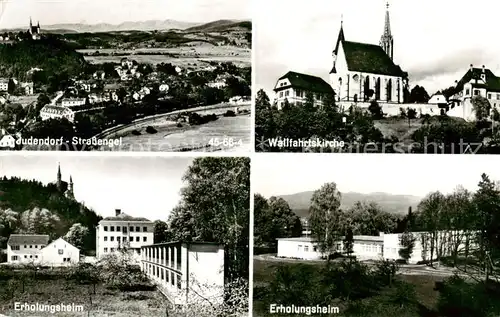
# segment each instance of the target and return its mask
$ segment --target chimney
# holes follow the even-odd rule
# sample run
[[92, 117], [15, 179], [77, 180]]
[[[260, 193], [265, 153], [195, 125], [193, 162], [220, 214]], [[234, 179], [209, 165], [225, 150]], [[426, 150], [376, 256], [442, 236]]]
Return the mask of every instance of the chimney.
[[121, 214], [121, 209], [115, 209], [115, 213], [117, 217], [118, 216]]

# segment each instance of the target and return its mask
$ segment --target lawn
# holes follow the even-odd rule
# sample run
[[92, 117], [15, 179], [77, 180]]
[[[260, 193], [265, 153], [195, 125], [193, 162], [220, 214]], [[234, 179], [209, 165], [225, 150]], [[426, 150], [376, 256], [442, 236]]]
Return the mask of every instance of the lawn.
[[[308, 263], [304, 261], [293, 262], [289, 261], [263, 260], [254, 260], [254, 301], [253, 305], [254, 311], [253, 316], [260, 317], [272, 316], [269, 312], [268, 304], [259, 299], [269, 293], [268, 285], [273, 280], [276, 275], [276, 271], [279, 267], [286, 266], [293, 266], [300, 262], [303, 265], [309, 265], [319, 270], [324, 264], [324, 262], [312, 262]], [[433, 316], [431, 311], [435, 308], [438, 297], [438, 292], [434, 290], [436, 281], [441, 281], [445, 278], [438, 276], [414, 275], [399, 275], [397, 279], [407, 282], [415, 286], [417, 305], [417, 309], [409, 309], [404, 311], [404, 317]], [[376, 310], [388, 312], [385, 316], [402, 316], [403, 312], [393, 305], [389, 304], [394, 294], [394, 289], [383, 290], [375, 295], [360, 301], [365, 305], [382, 307]], [[346, 302], [335, 300], [331, 302], [340, 308], [340, 313], [335, 316], [345, 316], [342, 312], [347, 306]], [[366, 316], [375, 317], [380, 316], [369, 313], [367, 315], [361, 313], [358, 315], [348, 315], [362, 317]], [[312, 302], [311, 305], [316, 305]]]
[[[8, 293], [8, 288], [7, 281], [0, 281], [0, 314], [4, 314], [11, 317], [18, 316], [79, 316], [101, 317], [110, 316], [118, 317], [147, 316], [166, 316], [167, 303], [162, 294], [157, 291], [147, 291], [125, 292], [107, 289], [104, 285], [96, 285], [96, 295], [91, 295], [93, 291], [93, 285], [79, 285], [72, 281], [68, 281], [61, 277], [60, 279], [52, 280], [31, 280], [26, 282], [24, 286], [24, 292], [21, 286], [14, 290], [14, 296]], [[78, 313], [60, 312], [53, 313], [47, 312], [23, 312], [14, 310], [14, 306], [15, 302], [45, 305], [54, 305], [58, 304], [71, 305], [83, 305], [83, 312]]]

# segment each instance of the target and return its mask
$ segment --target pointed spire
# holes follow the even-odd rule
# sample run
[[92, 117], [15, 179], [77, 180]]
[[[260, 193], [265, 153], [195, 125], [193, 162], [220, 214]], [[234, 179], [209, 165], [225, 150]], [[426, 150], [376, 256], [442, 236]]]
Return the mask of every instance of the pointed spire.
[[30, 28], [32, 25], [32, 19], [30, 15]]
[[61, 172], [60, 163], [58, 163], [58, 170], [57, 175], [59, 179], [61, 176]]
[[337, 55], [340, 42], [344, 42], [345, 40], [345, 38], [343, 28], [343, 16], [342, 14], [341, 25], [337, 39], [337, 42], [334, 50], [334, 54]]
[[389, 7], [389, 3], [387, 0], [386, 7], [385, 21], [384, 30], [384, 35], [385, 37], [389, 37], [393, 36], [391, 35], [390, 18]]
[[70, 184], [73, 184], [72, 176], [70, 174]]
[[390, 19], [389, 6], [389, 2], [387, 2], [386, 5], [385, 21], [384, 26], [384, 31], [382, 36], [381, 37], [380, 41], [380, 45], [386, 53], [390, 58], [392, 61], [393, 57], [393, 37], [391, 32]]

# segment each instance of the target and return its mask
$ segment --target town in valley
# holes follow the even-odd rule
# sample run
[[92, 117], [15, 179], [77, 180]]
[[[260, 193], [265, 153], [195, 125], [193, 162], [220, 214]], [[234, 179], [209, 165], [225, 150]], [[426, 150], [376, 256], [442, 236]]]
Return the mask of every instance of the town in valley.
[[[24, 26], [0, 25], [0, 150], [106, 150], [149, 151], [204, 151], [239, 150], [250, 144], [251, 41], [252, 27], [250, 19], [222, 19], [198, 23], [167, 20], [124, 21], [114, 24], [57, 23], [45, 25], [43, 16], [26, 16]], [[64, 143], [44, 142], [47, 138], [51, 140], [62, 138]], [[107, 147], [106, 139], [111, 140], [120, 146]], [[74, 137], [85, 141], [71, 142]]]

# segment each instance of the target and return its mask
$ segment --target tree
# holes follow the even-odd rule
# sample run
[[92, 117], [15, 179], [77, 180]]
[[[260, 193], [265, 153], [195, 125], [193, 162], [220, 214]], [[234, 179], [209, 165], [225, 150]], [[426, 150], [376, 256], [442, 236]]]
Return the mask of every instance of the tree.
[[261, 89], [257, 93], [255, 104], [255, 136], [267, 139], [272, 137], [276, 135], [276, 125], [273, 110], [272, 110], [269, 98], [265, 92], [265, 91]]
[[36, 234], [46, 234], [53, 235], [56, 227], [60, 220], [59, 216], [55, 215], [50, 211], [48, 209], [35, 207], [35, 208], [24, 211], [21, 215], [20, 220], [25, 233]]
[[325, 183], [320, 189], [315, 191], [312, 197], [309, 211], [310, 217], [310, 223], [312, 236], [318, 241], [320, 253], [327, 255], [336, 250], [335, 247], [341, 235], [341, 231], [342, 227], [341, 223], [342, 213], [340, 209], [341, 195], [337, 188], [336, 183]]
[[376, 100], [374, 100], [370, 102], [370, 107], [369, 105], [368, 109], [373, 117], [375, 119], [379, 119], [383, 118], [384, 114], [382, 108], [378, 103]]
[[408, 231], [411, 229], [409, 229], [403, 233], [400, 238], [400, 244], [403, 248], [400, 248], [398, 252], [400, 257], [401, 257], [407, 264], [412, 255], [416, 240], [411, 231]]
[[472, 105], [477, 121], [482, 121], [488, 118], [490, 114], [490, 112], [492, 108], [490, 102], [485, 98], [481, 96], [474, 96], [471, 101]]
[[426, 103], [429, 101], [430, 97], [424, 87], [417, 85], [411, 89], [409, 97], [409, 102], [412, 103]]
[[168, 224], [165, 222], [160, 220], [156, 220], [154, 223], [154, 243], [159, 243], [168, 242], [172, 240], [171, 233], [169, 230]]
[[249, 254], [249, 237], [250, 163], [248, 158], [217, 157], [204, 157], [195, 159], [185, 174], [183, 178], [187, 185], [182, 189], [180, 204], [169, 220], [170, 227], [174, 235], [182, 234], [193, 241], [208, 241], [222, 244], [226, 246], [227, 262], [226, 266], [228, 279], [233, 280], [239, 278], [248, 278]]
[[76, 247], [80, 249], [84, 249], [85, 241], [89, 233], [89, 230], [81, 224], [80, 223], [76, 223], [71, 226], [71, 227], [67, 233], [64, 237], [64, 239], [68, 242], [72, 244]]

